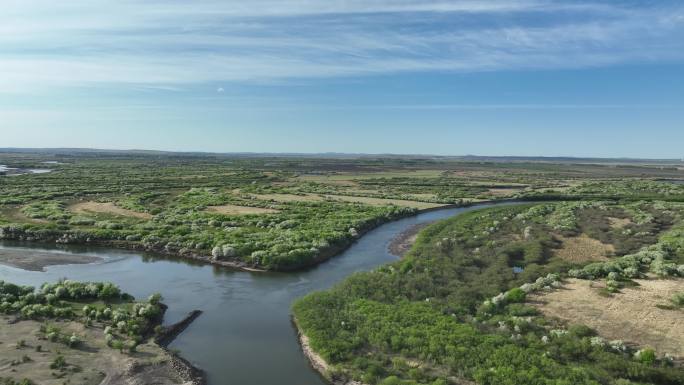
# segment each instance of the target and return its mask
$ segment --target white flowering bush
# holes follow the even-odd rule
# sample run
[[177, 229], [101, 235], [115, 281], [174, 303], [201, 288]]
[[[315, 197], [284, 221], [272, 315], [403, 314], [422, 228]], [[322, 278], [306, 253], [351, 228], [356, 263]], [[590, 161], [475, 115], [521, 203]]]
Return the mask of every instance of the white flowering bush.
[[590, 338], [590, 344], [593, 346], [601, 347], [602, 348], [606, 346], [606, 342], [602, 337], [598, 336], [595, 336]]
[[564, 336], [568, 334], [568, 331], [564, 329], [553, 329], [549, 331], [549, 335], [556, 338]]
[[532, 293], [543, 290], [549, 290], [552, 288], [558, 288], [562, 287], [562, 283], [560, 275], [555, 273], [550, 273], [543, 277], [539, 277], [534, 283], [526, 283], [518, 287], [497, 295], [483, 302], [480, 312], [486, 315], [490, 315], [496, 311], [496, 309], [511, 303], [524, 302], [526, 295]]
[[662, 277], [671, 276], [683, 276], [684, 269], [680, 270], [679, 266], [673, 262], [675, 255], [667, 243], [659, 243], [654, 245], [648, 246], [633, 254], [629, 254], [609, 261], [592, 263], [587, 265], [580, 269], [572, 269], [568, 271], [568, 275], [574, 278], [585, 279], [593, 279], [606, 277], [611, 280], [617, 281], [622, 277], [633, 278], [637, 278], [641, 276], [643, 271], [650, 271]]
[[613, 340], [608, 343], [608, 347], [612, 350], [616, 352], [623, 353], [627, 352], [627, 347], [623, 341], [621, 340]]

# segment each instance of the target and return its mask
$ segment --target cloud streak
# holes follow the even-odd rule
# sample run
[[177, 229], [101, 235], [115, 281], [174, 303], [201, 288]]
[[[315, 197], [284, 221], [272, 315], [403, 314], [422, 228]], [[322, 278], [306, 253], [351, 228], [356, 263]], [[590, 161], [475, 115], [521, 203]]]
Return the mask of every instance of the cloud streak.
[[132, 1], [77, 0], [68, 2], [10, 0], [0, 16], [0, 92], [21, 92], [64, 87], [136, 86], [174, 89], [185, 86], [222, 82], [263, 82], [393, 74], [412, 72], [416, 73], [578, 68], [625, 64], [684, 60], [684, 7], [676, 3], [636, 8], [619, 2], [515, 1], [438, 1], [390, 0], [332, 2], [323, 0], [243, 1]]

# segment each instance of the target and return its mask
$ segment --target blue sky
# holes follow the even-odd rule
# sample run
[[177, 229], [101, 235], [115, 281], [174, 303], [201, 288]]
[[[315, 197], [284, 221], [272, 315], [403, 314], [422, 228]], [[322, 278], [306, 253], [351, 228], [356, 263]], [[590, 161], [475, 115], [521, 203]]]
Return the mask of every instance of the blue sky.
[[684, 158], [684, 4], [679, 1], [565, 1], [531, 0], [484, 1], [426, 0], [253, 0], [247, 1], [117, 0], [5, 0], [0, 18], [0, 147], [90, 147], [232, 152], [338, 152]]

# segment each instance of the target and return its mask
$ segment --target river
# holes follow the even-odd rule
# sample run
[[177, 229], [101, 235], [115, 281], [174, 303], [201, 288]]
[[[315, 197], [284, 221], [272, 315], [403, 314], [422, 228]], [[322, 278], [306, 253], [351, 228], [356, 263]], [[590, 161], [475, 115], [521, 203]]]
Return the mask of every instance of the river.
[[[309, 270], [291, 273], [253, 273], [160, 258], [144, 253], [80, 246], [58, 248], [65, 251], [103, 257], [105, 261], [92, 264], [48, 267], [45, 272], [27, 271], [0, 265], [0, 279], [17, 283], [37, 286], [44, 282], [66, 278], [84, 281], [112, 281], [137, 298], [144, 298], [155, 292], [161, 292], [169, 308], [164, 321], [171, 324], [192, 310], [199, 309], [205, 312], [169, 346], [180, 351], [181, 355], [205, 371], [209, 385], [324, 385], [325, 381], [312, 369], [299, 347], [297, 336], [290, 319], [290, 308], [293, 300], [315, 290], [325, 289], [354, 272], [369, 270], [398, 258], [388, 253], [388, 244], [396, 236], [412, 226], [445, 218], [490, 205], [484, 204], [465, 208], [453, 208], [428, 212], [385, 224], [366, 234], [343, 253]], [[4, 241], [0, 247], [26, 247], [26, 251], [56, 249], [56, 244], [39, 247]]]

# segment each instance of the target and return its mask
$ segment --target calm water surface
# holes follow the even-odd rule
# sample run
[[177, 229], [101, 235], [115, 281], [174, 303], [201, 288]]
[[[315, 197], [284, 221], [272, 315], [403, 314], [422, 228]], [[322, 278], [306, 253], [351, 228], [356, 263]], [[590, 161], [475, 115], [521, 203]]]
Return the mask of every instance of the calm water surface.
[[[321, 385], [326, 384], [311, 367], [299, 348], [297, 336], [290, 319], [290, 307], [293, 300], [315, 290], [327, 288], [354, 272], [370, 270], [380, 265], [397, 260], [387, 250], [389, 242], [401, 232], [414, 225], [446, 218], [484, 206], [480, 205], [468, 208], [448, 209], [430, 212], [386, 224], [370, 232], [340, 255], [310, 270], [293, 273], [250, 273], [174, 260], [162, 259], [146, 254], [99, 248], [75, 247], [60, 250], [104, 257], [104, 262], [94, 264], [49, 267], [46, 272], [31, 272], [0, 265], [0, 279], [22, 284], [38, 286], [44, 282], [67, 278], [76, 280], [107, 281], [114, 282], [137, 298], [144, 298], [153, 293], [160, 292], [169, 306], [164, 322], [173, 323], [192, 310], [199, 309], [205, 311], [170, 347], [179, 350], [183, 356], [204, 370], [211, 385]], [[25, 247], [19, 243], [3, 242], [0, 247]], [[41, 250], [56, 249], [56, 245], [47, 245]], [[40, 249], [26, 247], [27, 252]]]

